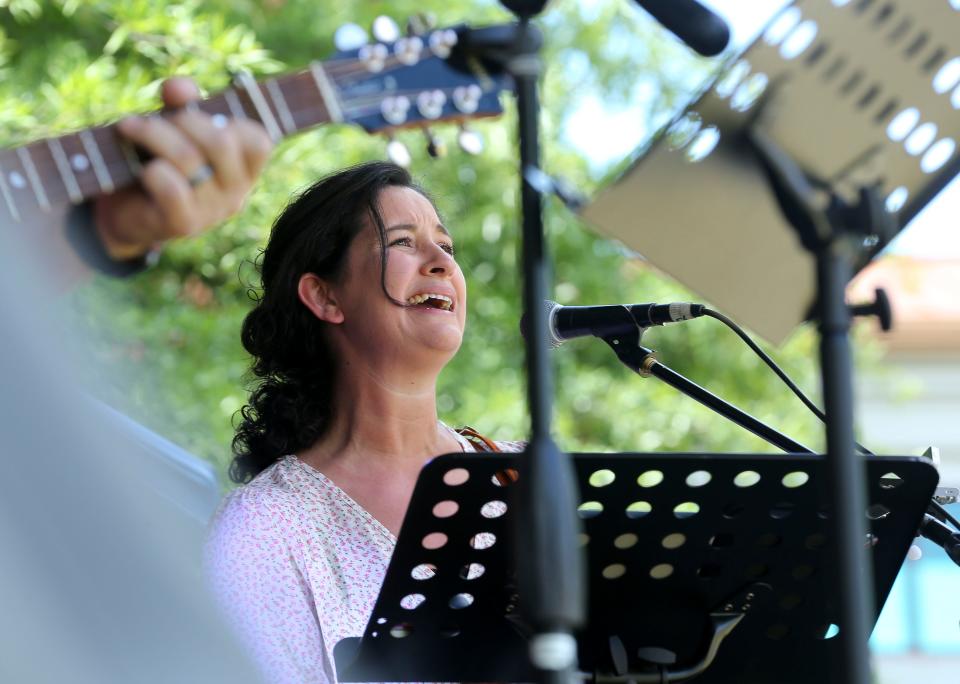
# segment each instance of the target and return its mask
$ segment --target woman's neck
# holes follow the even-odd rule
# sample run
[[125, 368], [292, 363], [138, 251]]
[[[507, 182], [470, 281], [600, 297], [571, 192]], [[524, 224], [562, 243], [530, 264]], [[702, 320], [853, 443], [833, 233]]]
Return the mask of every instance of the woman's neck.
[[436, 375], [430, 376], [430, 383], [424, 383], [422, 374], [415, 383], [407, 376], [394, 374], [389, 377], [368, 366], [362, 366], [360, 372], [350, 372], [359, 366], [345, 363], [337, 380], [336, 404], [330, 425], [325, 435], [299, 457], [323, 471], [332, 465], [337, 469], [419, 469], [427, 458], [459, 448], [455, 438], [439, 424], [436, 411]]

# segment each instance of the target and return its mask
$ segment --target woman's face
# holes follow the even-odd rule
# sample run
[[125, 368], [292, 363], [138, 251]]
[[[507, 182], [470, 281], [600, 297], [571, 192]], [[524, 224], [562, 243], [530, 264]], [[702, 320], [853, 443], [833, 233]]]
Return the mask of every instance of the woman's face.
[[397, 306], [385, 297], [380, 283], [381, 253], [375, 227], [369, 224], [355, 239], [348, 250], [345, 273], [334, 288], [343, 317], [340, 329], [354, 348], [371, 346], [377, 358], [395, 358], [399, 363], [414, 362], [424, 352], [435, 359], [438, 352], [442, 354], [444, 363], [456, 352], [461, 343], [465, 324], [467, 299], [464, 276], [453, 255], [453, 240], [442, 224], [431, 202], [412, 188], [391, 186], [380, 192], [379, 203], [386, 235], [387, 266], [385, 274], [386, 291], [397, 301], [405, 302], [407, 306]]

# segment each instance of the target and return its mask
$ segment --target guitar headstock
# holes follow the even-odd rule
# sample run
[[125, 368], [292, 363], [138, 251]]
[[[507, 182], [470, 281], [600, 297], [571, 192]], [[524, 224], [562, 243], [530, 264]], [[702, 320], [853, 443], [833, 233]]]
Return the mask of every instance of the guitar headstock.
[[503, 112], [499, 99], [500, 93], [513, 87], [511, 79], [501, 68], [464, 55], [458, 48], [460, 28], [452, 27], [399, 37], [391, 42], [375, 42], [339, 52], [324, 64], [340, 101], [344, 121], [359, 125], [368, 132], [391, 135], [398, 130], [426, 127], [436, 123], [463, 123], [473, 119], [498, 116]]

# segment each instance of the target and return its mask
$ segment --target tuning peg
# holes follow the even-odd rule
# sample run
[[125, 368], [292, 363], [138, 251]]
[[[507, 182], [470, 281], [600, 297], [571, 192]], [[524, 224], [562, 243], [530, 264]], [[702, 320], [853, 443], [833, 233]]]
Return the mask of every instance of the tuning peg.
[[423, 130], [427, 141], [427, 153], [433, 158], [439, 158], [445, 156], [447, 151], [446, 144], [433, 133], [430, 128], [424, 126]]
[[436, 30], [430, 34], [428, 41], [430, 50], [433, 54], [442, 59], [446, 59], [451, 54], [453, 47], [458, 43], [458, 35], [456, 31], [452, 29]]
[[408, 17], [406, 27], [408, 35], [424, 35], [436, 26], [436, 16], [432, 13], [421, 12]]
[[472, 155], [478, 155], [484, 150], [484, 142], [482, 136], [477, 132], [462, 125], [457, 137], [459, 148], [466, 153]]
[[386, 153], [388, 158], [394, 163], [402, 167], [407, 168], [411, 165], [412, 159], [410, 152], [405, 144], [391, 137], [386, 147]]
[[397, 58], [400, 62], [406, 65], [414, 65], [420, 60], [423, 50], [423, 40], [418, 36], [398, 38], [394, 45], [394, 51]]
[[336, 48], [341, 51], [351, 51], [359, 48], [368, 43], [368, 37], [366, 31], [361, 27], [354, 23], [346, 23], [338, 28], [334, 34], [334, 43]]
[[400, 36], [400, 29], [396, 22], [389, 16], [381, 15], [375, 18], [372, 24], [372, 32], [375, 39], [384, 43], [391, 43], [397, 40]]

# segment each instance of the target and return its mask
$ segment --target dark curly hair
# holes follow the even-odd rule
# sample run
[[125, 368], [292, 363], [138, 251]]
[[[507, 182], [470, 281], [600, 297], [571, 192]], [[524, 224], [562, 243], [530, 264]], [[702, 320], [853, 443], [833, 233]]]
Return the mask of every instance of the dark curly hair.
[[232, 444], [234, 457], [229, 469], [230, 479], [241, 484], [251, 479], [282, 457], [313, 445], [328, 429], [332, 416], [336, 361], [324, 336], [324, 322], [316, 318], [300, 301], [297, 292], [300, 278], [305, 272], [336, 281], [341, 273], [349, 245], [370, 220], [379, 233], [381, 253], [381, 289], [392, 300], [385, 286], [386, 253], [385, 230], [377, 202], [381, 191], [390, 186], [408, 187], [431, 199], [403, 168], [389, 162], [371, 162], [351, 167], [323, 178], [295, 198], [276, 219], [260, 263], [261, 289], [256, 305], [243, 322], [241, 336], [243, 347], [253, 356], [252, 373], [259, 381], [239, 414], [240, 418]]

